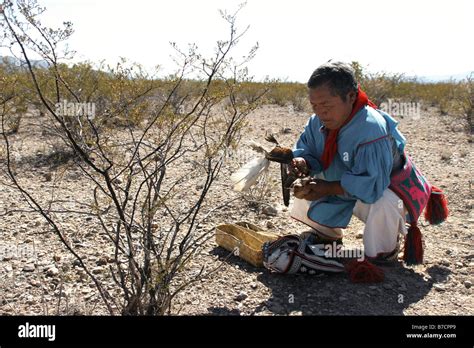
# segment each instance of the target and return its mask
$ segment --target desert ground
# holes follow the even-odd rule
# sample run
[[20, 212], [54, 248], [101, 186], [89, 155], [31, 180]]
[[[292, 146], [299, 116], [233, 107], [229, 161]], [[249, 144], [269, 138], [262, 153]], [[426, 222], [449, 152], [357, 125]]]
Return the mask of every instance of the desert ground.
[[[473, 315], [474, 249], [473, 173], [474, 165], [472, 142], [459, 118], [449, 115], [442, 115], [434, 108], [423, 106], [420, 117], [396, 117], [400, 122], [399, 126], [407, 139], [407, 150], [419, 168], [432, 183], [444, 190], [449, 202], [450, 216], [444, 224], [432, 227], [420, 219], [425, 246], [424, 264], [411, 267], [405, 266], [402, 261], [390, 267], [384, 267], [385, 281], [375, 284], [352, 284], [346, 274], [326, 275], [278, 275], [269, 273], [266, 269], [253, 267], [219, 247], [212, 238], [208, 241], [203, 252], [189, 267], [198, 270], [203, 265], [210, 267], [222, 264], [219, 270], [210, 277], [194, 284], [178, 295], [173, 304], [173, 314], [186, 315]], [[34, 256], [0, 254], [0, 315], [34, 315], [55, 314], [68, 315], [91, 314], [106, 314], [94, 285], [52, 232], [43, 218], [31, 212], [19, 193], [10, 185], [3, 171], [0, 178], [0, 234], [3, 248], [34, 248]], [[14, 156], [23, 183], [31, 192], [40, 193], [52, 178], [63, 176], [58, 190], [71, 201], [78, 200], [87, 192], [87, 183], [75, 167], [51, 165], [53, 149], [48, 146], [42, 133], [29, 126], [27, 120], [18, 133], [10, 137]], [[284, 207], [278, 182], [279, 166], [272, 164], [269, 175], [275, 181], [263, 204], [252, 204], [244, 199], [236, 199], [226, 207], [215, 212], [205, 227], [211, 228], [220, 224], [247, 221], [279, 233], [296, 233], [305, 230], [305, 226], [290, 217], [289, 208]], [[310, 115], [284, 107], [265, 104], [249, 115], [249, 126], [244, 133], [240, 146], [245, 147], [252, 140], [262, 142], [266, 131], [272, 131], [283, 145], [292, 147]], [[78, 215], [63, 216], [62, 224], [70, 231], [74, 247], [87, 257], [87, 262], [93, 265], [93, 271], [107, 286], [113, 287], [107, 268], [108, 243], [91, 217]], [[219, 205], [224, 199], [237, 198], [242, 194], [233, 191], [229, 176], [238, 167], [238, 163], [229, 161], [216, 184], [219, 189], [210, 192], [209, 203]], [[345, 243], [362, 246], [361, 232], [364, 225], [354, 217], [344, 233]], [[0, 157], [0, 165], [4, 167], [5, 159]], [[74, 210], [74, 204], [69, 202], [67, 207]]]

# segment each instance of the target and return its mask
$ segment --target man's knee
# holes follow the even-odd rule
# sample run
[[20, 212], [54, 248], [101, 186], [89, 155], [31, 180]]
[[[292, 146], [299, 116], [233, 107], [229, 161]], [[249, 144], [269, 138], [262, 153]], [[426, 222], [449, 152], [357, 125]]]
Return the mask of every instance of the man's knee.
[[405, 208], [403, 203], [393, 191], [389, 189], [386, 189], [381, 197], [375, 202], [371, 204], [364, 203], [360, 201], [357, 201], [353, 211], [354, 215], [364, 222], [367, 222], [368, 219], [374, 216], [382, 216], [394, 214], [399, 215], [403, 215], [404, 209]]

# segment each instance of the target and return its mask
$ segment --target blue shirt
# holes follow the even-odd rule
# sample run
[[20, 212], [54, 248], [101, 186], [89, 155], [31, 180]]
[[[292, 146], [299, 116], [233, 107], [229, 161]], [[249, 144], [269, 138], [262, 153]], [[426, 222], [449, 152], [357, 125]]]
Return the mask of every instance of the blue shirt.
[[316, 114], [311, 116], [293, 150], [294, 157], [303, 157], [310, 166], [310, 175], [323, 174], [326, 181], [339, 181], [347, 194], [341, 195], [327, 196], [311, 203], [308, 215], [310, 219], [328, 227], [347, 227], [352, 215], [353, 209], [357, 200], [370, 204], [375, 202], [382, 196], [383, 192], [390, 184], [390, 175], [394, 166], [394, 158], [398, 166], [399, 155], [403, 153], [406, 140], [397, 128], [398, 122], [385, 112], [366, 106], [355, 114], [352, 120], [340, 130], [337, 139], [338, 149], [332, 163], [325, 171], [320, 160], [323, 154], [326, 135], [326, 130]]

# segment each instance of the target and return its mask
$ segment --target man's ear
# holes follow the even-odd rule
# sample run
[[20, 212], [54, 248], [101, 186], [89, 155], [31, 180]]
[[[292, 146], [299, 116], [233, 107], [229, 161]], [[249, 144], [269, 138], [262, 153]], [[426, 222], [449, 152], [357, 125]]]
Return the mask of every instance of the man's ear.
[[352, 91], [350, 91], [348, 95], [350, 99], [351, 103], [354, 103], [356, 99], [357, 95], [356, 96], [356, 92]]

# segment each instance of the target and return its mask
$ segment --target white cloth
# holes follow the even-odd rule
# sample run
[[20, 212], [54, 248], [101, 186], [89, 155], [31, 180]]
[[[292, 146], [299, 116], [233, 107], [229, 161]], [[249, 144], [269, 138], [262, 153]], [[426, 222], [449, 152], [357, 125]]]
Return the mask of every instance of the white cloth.
[[307, 213], [310, 207], [311, 201], [306, 200], [302, 199], [294, 198], [292, 209], [290, 213], [291, 217], [305, 224], [318, 232], [322, 236], [326, 238], [334, 240], [342, 238], [343, 233], [341, 228], [332, 228], [321, 225], [314, 221], [308, 218]]
[[[407, 211], [403, 203], [394, 192], [387, 188], [383, 193], [382, 197], [373, 204], [367, 204], [360, 201], [357, 201], [352, 213], [366, 224], [365, 225], [363, 236], [364, 250], [365, 255], [369, 257], [375, 257], [379, 254], [392, 252], [396, 247], [399, 233], [406, 234], [407, 232], [405, 219]], [[309, 219], [307, 214], [311, 201], [295, 198], [290, 216], [297, 220], [304, 223], [317, 231], [321, 235], [330, 239], [339, 239], [343, 237], [342, 228], [332, 228], [321, 225]]]

